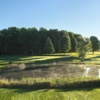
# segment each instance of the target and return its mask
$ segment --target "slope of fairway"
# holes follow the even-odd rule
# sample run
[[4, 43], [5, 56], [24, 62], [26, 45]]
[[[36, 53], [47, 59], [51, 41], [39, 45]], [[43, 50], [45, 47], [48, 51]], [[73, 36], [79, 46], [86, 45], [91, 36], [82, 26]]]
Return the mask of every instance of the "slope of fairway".
[[[62, 53], [54, 53], [56, 54], [41, 55], [33, 55], [27, 56], [29, 55], [25, 56], [17, 56], [19, 55], [15, 56], [11, 55], [13, 56], [2, 56], [4, 55], [0, 56], [0, 67], [6, 65], [10, 63], [30, 63], [37, 64], [41, 64], [56, 63], [54, 62], [59, 63], [67, 63], [65, 62], [70, 63], [68, 62], [73, 63], [81, 63], [80, 59], [78, 57], [78, 53], [64, 53], [66, 54]], [[96, 52], [93, 54], [92, 52], [88, 52], [90, 53], [87, 53], [84, 63], [87, 63], [100, 64], [100, 52]]]
[[47, 90], [47, 89], [40, 90], [36, 90], [20, 89], [5, 89], [1, 88], [0, 91], [0, 100], [100, 100], [100, 88], [94, 88], [96, 89], [90, 88], [81, 89], [69, 90], [63, 90], [51, 89]]

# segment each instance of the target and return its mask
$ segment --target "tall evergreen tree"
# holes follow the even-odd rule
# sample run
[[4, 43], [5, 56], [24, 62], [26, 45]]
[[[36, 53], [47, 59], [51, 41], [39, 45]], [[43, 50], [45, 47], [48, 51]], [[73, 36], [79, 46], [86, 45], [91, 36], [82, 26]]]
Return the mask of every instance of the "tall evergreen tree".
[[9, 43], [8, 52], [10, 54], [18, 54], [19, 52], [19, 46], [18, 42], [19, 32], [20, 32], [19, 28], [14, 27], [10, 27], [9, 29], [8, 27], [8, 31], [7, 29], [9, 37], [8, 40], [9, 38], [8, 45]]
[[1, 48], [0, 49], [2, 50], [0, 50], [2, 54], [8, 54], [9, 42], [10, 37], [8, 33], [8, 30], [7, 29], [3, 29], [0, 34], [1, 41], [0, 45], [1, 43]]
[[81, 34], [74, 34], [74, 36], [76, 40], [77, 44], [76, 51], [78, 51], [78, 48], [83, 41], [84, 43], [84, 39]]
[[29, 40], [27, 41], [29, 48], [29, 53], [34, 54], [38, 54], [40, 51], [40, 43], [41, 39], [40, 34], [36, 28], [35, 27], [33, 28], [29, 28], [28, 31], [28, 36]]
[[70, 36], [71, 48], [70, 52], [76, 52], [77, 48], [77, 41], [75, 37], [74, 38], [74, 33], [70, 32], [68, 32], [69, 36]]
[[59, 40], [59, 33], [58, 29], [50, 29], [48, 32], [48, 36], [49, 36], [54, 46], [56, 54], [59, 50], [58, 42]]
[[23, 28], [20, 29], [20, 34], [19, 35], [18, 42], [20, 45], [20, 51], [21, 49], [20, 53], [23, 54], [28, 54], [29, 47], [28, 44], [29, 46], [28, 42], [29, 38], [28, 29], [27, 29], [23, 27]]
[[40, 52], [42, 55], [44, 48], [44, 47], [46, 43], [46, 39], [48, 38], [48, 34], [46, 33], [48, 33], [47, 29], [46, 29], [42, 27], [39, 29], [40, 37], [41, 37], [40, 44]]
[[97, 37], [93, 36], [90, 37], [90, 38], [92, 45], [92, 50], [94, 54], [94, 50], [95, 51], [99, 49], [99, 41]]
[[61, 53], [65, 53], [69, 51], [71, 49], [70, 38], [68, 34], [64, 31], [65, 34], [60, 38], [59, 43], [59, 48]]
[[50, 38], [48, 37], [46, 41], [46, 43], [44, 49], [44, 53], [48, 54], [55, 53], [55, 49]]

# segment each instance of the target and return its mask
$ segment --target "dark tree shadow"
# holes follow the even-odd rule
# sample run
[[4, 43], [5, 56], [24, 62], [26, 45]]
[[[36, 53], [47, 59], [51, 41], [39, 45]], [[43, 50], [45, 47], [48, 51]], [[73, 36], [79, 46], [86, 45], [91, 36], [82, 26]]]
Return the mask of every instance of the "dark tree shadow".
[[57, 92], [63, 92], [76, 91], [92, 91], [93, 89], [100, 88], [100, 87], [86, 87], [84, 88], [78, 88], [66, 89], [56, 89]]
[[75, 60], [79, 60], [78, 59], [77, 57], [71, 57], [67, 56], [67, 57], [56, 58], [43, 60], [41, 61], [34, 61], [34, 64], [39, 64], [42, 63], [40, 64], [49, 63], [57, 62], [55, 63], [60, 62], [67, 62]]
[[[100, 87], [87, 87], [83, 88], [77, 88], [63, 89], [53, 89], [57, 92], [65, 92], [78, 91], [88, 91], [86, 92], [91, 91], [94, 89], [99, 88], [100, 88]], [[52, 89], [22, 89], [18, 88], [20, 89], [16, 88], [18, 89], [12, 88], [11, 87], [12, 91], [16, 92], [17, 93], [21, 93], [34, 92], [39, 92], [37, 93], [42, 92], [47, 92]], [[13, 89], [14, 89], [15, 90], [13, 90]]]
[[[37, 93], [42, 92], [46, 92], [50, 90], [51, 89], [17, 89], [13, 91], [17, 93], [21, 93], [34, 92], [39, 92]], [[12, 90], [13, 90], [13, 89], [12, 88]]]

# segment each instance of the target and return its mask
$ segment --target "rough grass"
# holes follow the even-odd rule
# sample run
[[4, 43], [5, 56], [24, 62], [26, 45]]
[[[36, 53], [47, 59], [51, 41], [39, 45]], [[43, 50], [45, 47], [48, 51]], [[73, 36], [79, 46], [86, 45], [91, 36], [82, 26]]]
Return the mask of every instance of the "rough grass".
[[93, 87], [100, 87], [100, 79], [96, 78], [25, 78], [20, 80], [14, 79], [12, 79], [8, 80], [10, 79], [6, 79], [2, 78], [4, 79], [0, 79], [0, 87], [7, 88], [25, 88], [30, 89], [28, 88], [33, 89], [65, 89], [78, 88]]
[[[30, 56], [1, 56], [0, 59], [0, 66], [6, 65], [10, 63], [31, 63], [38, 64], [42, 64], [55, 63], [53, 62], [60, 63], [66, 63], [64, 62], [73, 63], [81, 63], [81, 62], [78, 57], [78, 54], [76, 53], [64, 53], [66, 54], [62, 53], [58, 53], [60, 54], [53, 54], [45, 55], [35, 56], [37, 55], [33, 56], [34, 55]], [[96, 52], [93, 54], [92, 52], [88, 52], [90, 53], [87, 53], [87, 55], [85, 59], [84, 63], [87, 63], [100, 64], [99, 60], [100, 62], [100, 52]]]
[[71, 89], [68, 90], [64, 89], [43, 89], [39, 90], [25, 89], [7, 89], [1, 88], [0, 91], [0, 100], [100, 100], [100, 88], [94, 88], [96, 89], [92, 88], [88, 88], [74, 89], [75, 90]]

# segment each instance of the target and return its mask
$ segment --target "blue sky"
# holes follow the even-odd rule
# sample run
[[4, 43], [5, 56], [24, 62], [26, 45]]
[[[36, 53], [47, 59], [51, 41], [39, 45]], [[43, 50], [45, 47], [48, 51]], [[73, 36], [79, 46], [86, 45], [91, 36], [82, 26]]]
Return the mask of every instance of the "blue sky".
[[75, 33], [82, 34], [84, 37], [97, 36], [99, 40], [100, 38], [100, 0], [0, 0], [0, 30], [10, 27], [15, 26], [20, 28], [23, 27], [29, 28], [30, 27], [35, 27], [38, 29], [41, 27], [43, 27], [47, 29], [54, 29], [71, 31]]

